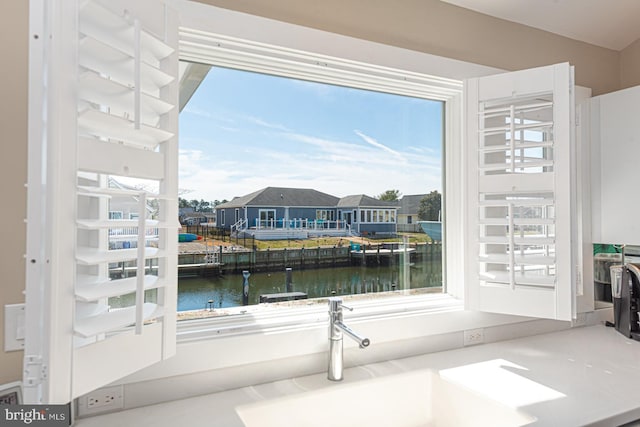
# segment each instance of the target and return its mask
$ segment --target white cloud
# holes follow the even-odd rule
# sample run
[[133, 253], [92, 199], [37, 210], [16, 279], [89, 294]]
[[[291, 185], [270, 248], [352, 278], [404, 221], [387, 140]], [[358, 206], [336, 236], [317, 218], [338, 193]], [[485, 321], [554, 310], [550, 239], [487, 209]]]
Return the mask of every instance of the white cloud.
[[[273, 145], [253, 146], [249, 149], [236, 151], [234, 155], [225, 156], [211, 144], [211, 151], [180, 149], [180, 188], [194, 190], [183, 197], [211, 200], [229, 199], [246, 194], [268, 186], [311, 188], [341, 197], [352, 194], [364, 194], [375, 196], [389, 189], [398, 189], [404, 194], [421, 194], [436, 189], [441, 190], [441, 159], [421, 153], [397, 151], [380, 147], [369, 143], [364, 145], [296, 133], [284, 132], [278, 141], [292, 141], [279, 145], [276, 150]], [[300, 144], [307, 146], [300, 149]]]
[[287, 132], [292, 132], [292, 130], [281, 124], [268, 122], [258, 117], [251, 116], [247, 115], [242, 115], [241, 117], [246, 120], [256, 125], [270, 129], [282, 131]]
[[405, 160], [403, 156], [398, 152], [390, 148], [358, 130], [353, 131], [359, 136], [367, 143], [374, 147], [381, 149], [392, 154], [396, 156], [401, 160]]
[[209, 110], [203, 109], [187, 104], [187, 106], [182, 110], [181, 114], [190, 114], [210, 120], [214, 120], [219, 122], [230, 123], [237, 123], [230, 115], [224, 114], [215, 114]]

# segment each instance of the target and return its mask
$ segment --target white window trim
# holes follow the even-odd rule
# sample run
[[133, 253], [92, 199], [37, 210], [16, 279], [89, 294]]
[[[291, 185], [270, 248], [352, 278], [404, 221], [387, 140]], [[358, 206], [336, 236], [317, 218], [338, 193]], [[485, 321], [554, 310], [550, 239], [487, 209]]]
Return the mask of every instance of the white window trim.
[[[275, 209], [270, 208], [266, 208], [264, 209], [259, 209], [258, 218], [257, 218], [259, 222], [258, 226], [263, 228], [263, 220], [264, 222], [264, 226], [266, 227], [270, 227], [276, 223], [277, 219], [277, 210]], [[273, 213], [273, 217], [269, 220], [269, 213]], [[263, 213], [265, 214], [266, 219], [262, 219]]]
[[[444, 141], [459, 141], [447, 145], [443, 178], [445, 187], [455, 188], [459, 191], [447, 191], [446, 210], [448, 224], [463, 224], [462, 211], [464, 197], [458, 187], [451, 187], [465, 174], [462, 159], [462, 78], [493, 74], [500, 70], [393, 47], [208, 6], [180, 0], [175, 0], [176, 6], [181, 12], [181, 58], [233, 68], [274, 73], [295, 78], [308, 78], [329, 83], [339, 82], [337, 75], [354, 77], [348, 84], [366, 89], [386, 88], [391, 92], [443, 101], [444, 129]], [[456, 298], [463, 298], [463, 260], [451, 262], [463, 252], [464, 242], [460, 226], [446, 226], [447, 239], [445, 259], [446, 292]], [[260, 60], [261, 55], [273, 57], [275, 61]], [[456, 78], [437, 77], [448, 74]]]
[[[408, 80], [421, 83], [425, 75], [447, 75], [454, 78], [433, 79], [442, 82], [444, 89], [444, 139], [459, 142], [447, 145], [443, 186], [447, 194], [444, 210], [447, 219], [445, 261], [445, 293], [355, 303], [356, 311], [348, 316], [349, 322], [358, 323], [358, 327], [375, 329], [378, 343], [387, 343], [403, 339], [418, 338], [476, 327], [503, 325], [531, 321], [530, 318], [464, 311], [461, 299], [464, 295], [464, 245], [463, 217], [465, 193], [451, 190], [454, 181], [465, 182], [462, 136], [463, 116], [462, 79], [498, 73], [498, 69], [458, 61], [298, 26], [182, 0], [169, 0], [181, 13], [183, 29], [196, 41], [206, 37], [202, 32], [214, 31], [226, 36], [207, 40], [222, 50], [227, 46], [235, 48], [240, 40], [256, 40], [245, 47], [248, 56], [268, 50], [277, 55], [288, 55], [297, 50], [317, 53], [315, 64], [327, 67], [337, 66], [349, 71], [358, 70], [362, 63], [368, 64], [364, 69], [375, 69], [384, 79], [390, 71], [404, 70]], [[326, 340], [296, 340], [300, 333], [326, 335], [326, 307], [322, 304], [308, 308], [289, 310], [274, 314], [256, 313], [211, 320], [184, 321], [178, 323], [178, 356], [168, 363], [160, 363], [122, 381], [131, 382], [191, 373], [326, 351]], [[270, 347], [277, 347], [274, 354], [242, 351], [256, 344], [256, 339], [268, 339]], [[222, 349], [231, 356], [219, 358], [201, 357], [212, 349]], [[390, 322], [403, 322], [411, 331], [386, 327]], [[221, 65], [242, 68], [226, 54]], [[203, 61], [195, 47], [192, 59]], [[423, 316], [438, 316], [438, 322], [431, 322]], [[292, 73], [292, 77], [301, 78], [300, 74]], [[258, 61], [257, 66], [269, 67]]]

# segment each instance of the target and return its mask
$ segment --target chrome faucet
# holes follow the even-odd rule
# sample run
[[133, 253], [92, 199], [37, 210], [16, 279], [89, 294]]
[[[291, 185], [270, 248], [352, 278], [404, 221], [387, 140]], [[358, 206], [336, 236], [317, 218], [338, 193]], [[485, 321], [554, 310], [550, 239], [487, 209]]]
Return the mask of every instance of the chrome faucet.
[[361, 336], [352, 330], [343, 323], [343, 313], [342, 309], [345, 308], [351, 311], [354, 309], [342, 304], [342, 298], [338, 297], [330, 297], [329, 302], [329, 352], [328, 375], [328, 379], [332, 381], [341, 381], [343, 378], [343, 333], [345, 333], [359, 344], [360, 348], [366, 348], [370, 343], [369, 339]]

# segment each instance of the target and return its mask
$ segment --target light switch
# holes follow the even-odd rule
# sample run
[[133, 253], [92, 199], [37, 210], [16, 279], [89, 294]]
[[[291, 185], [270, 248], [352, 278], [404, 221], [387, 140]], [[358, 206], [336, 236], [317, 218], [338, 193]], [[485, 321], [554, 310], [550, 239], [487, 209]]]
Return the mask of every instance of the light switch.
[[12, 304], [4, 306], [4, 352], [23, 350], [24, 348], [25, 322], [25, 304]]

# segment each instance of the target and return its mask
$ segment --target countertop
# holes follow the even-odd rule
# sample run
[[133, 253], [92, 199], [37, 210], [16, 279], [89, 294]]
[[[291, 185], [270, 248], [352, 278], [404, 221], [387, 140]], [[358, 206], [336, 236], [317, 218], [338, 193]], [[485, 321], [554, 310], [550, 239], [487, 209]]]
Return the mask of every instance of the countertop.
[[[421, 369], [438, 370], [442, 377], [514, 407], [536, 418], [532, 426], [616, 426], [640, 419], [640, 342], [629, 340], [612, 328], [598, 325], [511, 340], [349, 368], [344, 371], [345, 383]], [[235, 406], [338, 385], [327, 380], [325, 373], [264, 384], [78, 420], [75, 424], [80, 427], [125, 426], [200, 426], [243, 427], [242, 423], [235, 412]]]

